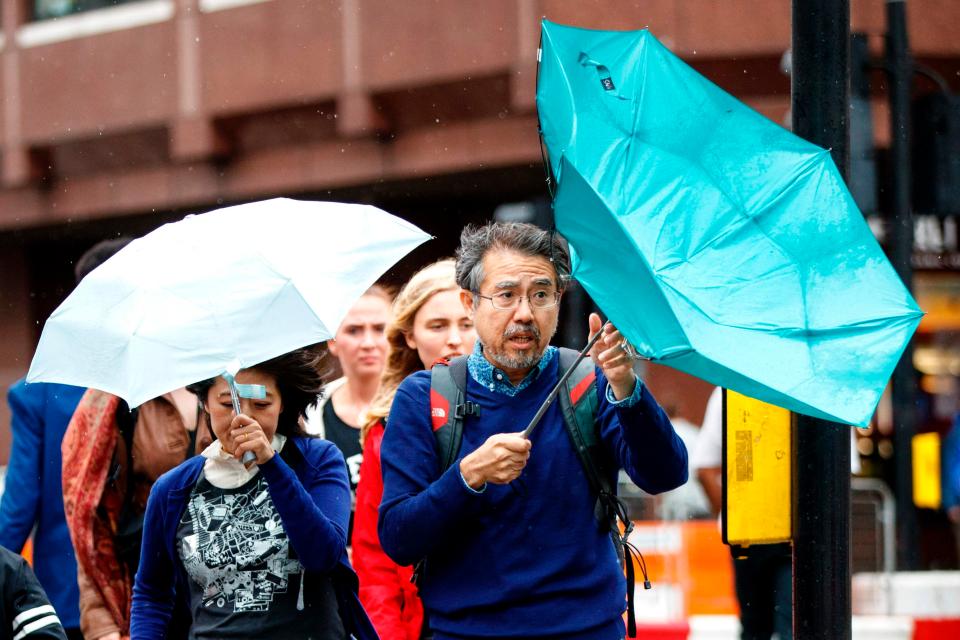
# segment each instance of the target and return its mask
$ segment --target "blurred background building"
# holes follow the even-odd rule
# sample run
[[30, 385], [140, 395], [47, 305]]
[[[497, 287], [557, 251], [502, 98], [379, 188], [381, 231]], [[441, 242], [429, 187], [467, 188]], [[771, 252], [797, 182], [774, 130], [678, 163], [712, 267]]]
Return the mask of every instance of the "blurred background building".
[[[24, 375], [44, 320], [72, 287], [72, 262], [90, 245], [106, 236], [138, 235], [193, 211], [279, 195], [372, 203], [407, 218], [438, 237], [389, 274], [397, 282], [423, 261], [451, 253], [463, 224], [494, 218], [543, 220], [548, 213], [535, 108], [536, 59], [541, 18], [603, 30], [648, 28], [692, 66], [778, 124], [790, 122], [790, 2], [786, 0], [410, 0], [0, 0], [0, 163], [0, 387]], [[920, 429], [945, 431], [960, 405], [960, 249], [958, 243], [960, 149], [944, 151], [945, 164], [929, 150], [960, 130], [957, 100], [936, 97], [960, 92], [960, 1], [919, 0], [908, 3], [908, 26], [915, 60], [924, 71], [915, 84], [915, 97], [935, 104], [916, 110], [915, 137], [922, 146], [917, 170], [915, 288], [921, 307], [928, 311], [915, 342], [922, 394]], [[852, 0], [852, 29], [861, 34], [855, 53], [851, 185], [879, 238], [884, 241], [886, 151], [890, 140], [883, 71], [871, 62], [882, 59], [884, 0]], [[651, 365], [646, 378], [657, 395], [679, 415], [699, 425], [710, 386], [671, 370]], [[892, 452], [890, 409], [882, 403], [874, 429], [860, 435], [865, 474], [882, 476]], [[6, 404], [0, 406], [0, 466], [10, 446]], [[568, 319], [563, 337], [574, 342], [582, 336], [582, 317]]]

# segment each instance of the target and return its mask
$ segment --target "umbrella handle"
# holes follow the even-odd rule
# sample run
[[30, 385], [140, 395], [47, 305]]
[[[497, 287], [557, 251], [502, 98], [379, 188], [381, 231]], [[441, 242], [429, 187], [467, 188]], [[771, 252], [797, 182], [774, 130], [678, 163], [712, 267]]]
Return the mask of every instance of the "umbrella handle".
[[538, 424], [547, 410], [557, 397], [563, 385], [580, 363], [587, 355], [603, 334], [605, 327], [611, 323], [608, 320], [593, 337], [588, 342], [586, 346], [582, 349], [577, 358], [570, 368], [566, 370], [550, 393], [544, 401], [537, 412], [528, 425], [521, 434], [525, 438], [529, 438], [533, 430]]
[[[235, 415], [239, 415], [242, 413], [240, 405], [239, 396], [235, 380], [233, 376], [229, 374], [224, 374], [223, 377], [227, 380], [230, 391], [231, 399]], [[245, 465], [256, 462], [256, 455], [251, 450], [243, 454], [242, 461]]]

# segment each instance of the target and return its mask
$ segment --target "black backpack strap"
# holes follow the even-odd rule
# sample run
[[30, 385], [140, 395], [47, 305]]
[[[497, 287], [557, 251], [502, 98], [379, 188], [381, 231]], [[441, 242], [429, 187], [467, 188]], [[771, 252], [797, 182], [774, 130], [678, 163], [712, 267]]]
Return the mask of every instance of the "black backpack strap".
[[[462, 355], [449, 360], [438, 360], [431, 369], [430, 416], [435, 438], [435, 445], [438, 457], [440, 474], [444, 473], [456, 460], [460, 452], [465, 417], [469, 415], [479, 415], [479, 406], [466, 400], [467, 355]], [[425, 559], [421, 559], [416, 565], [411, 581], [419, 585], [425, 571]]]
[[[593, 493], [598, 496], [615, 492], [610, 480], [609, 467], [600, 441], [598, 425], [596, 419], [599, 403], [596, 390], [596, 375], [593, 360], [586, 358], [579, 363], [576, 369], [566, 382], [559, 395], [560, 408], [563, 414], [565, 425]], [[566, 371], [578, 357], [578, 352], [562, 347], [559, 351], [559, 366], [561, 372]]]
[[[634, 595], [635, 578], [633, 562], [636, 555], [644, 577], [644, 588], [650, 588], [642, 555], [628, 540], [633, 527], [624, 504], [617, 495], [616, 487], [611, 481], [613, 467], [608, 459], [600, 439], [597, 418], [599, 403], [596, 387], [596, 375], [593, 360], [587, 357], [580, 362], [565, 383], [559, 395], [565, 425], [592, 492], [597, 498], [594, 512], [600, 526], [608, 530], [619, 558], [625, 568], [627, 584], [628, 636], [633, 638], [636, 634]], [[559, 352], [559, 369], [562, 373], [572, 366], [579, 356], [577, 351], [561, 348]], [[619, 525], [621, 521], [624, 528], [622, 534]]]
[[467, 356], [458, 356], [449, 361], [441, 361], [435, 364], [431, 371], [431, 390], [430, 395], [431, 421], [434, 432], [441, 474], [456, 461], [461, 446], [464, 420], [467, 415], [479, 415], [479, 407], [466, 399]]

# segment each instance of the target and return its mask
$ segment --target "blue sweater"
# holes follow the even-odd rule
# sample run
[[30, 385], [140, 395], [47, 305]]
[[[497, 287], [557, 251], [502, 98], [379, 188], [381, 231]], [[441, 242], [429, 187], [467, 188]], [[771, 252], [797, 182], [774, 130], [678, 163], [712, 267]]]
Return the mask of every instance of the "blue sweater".
[[[625, 581], [609, 532], [594, 519], [595, 500], [565, 428], [558, 403], [553, 404], [532, 436], [533, 445], [528, 465], [514, 487], [489, 484], [482, 493], [473, 492], [462, 480], [458, 462], [441, 474], [430, 419], [430, 371], [414, 373], [399, 386], [381, 449], [384, 486], [379, 522], [380, 539], [385, 552], [402, 566], [427, 558], [420, 592], [437, 638], [542, 637], [571, 639], [616, 640], [624, 636]], [[672, 489], [687, 481], [686, 449], [646, 387], [641, 390], [639, 403], [615, 406], [606, 400], [607, 381], [597, 368], [600, 433], [608, 453], [640, 487], [653, 494]], [[552, 362], [527, 387], [512, 397], [483, 386], [468, 375], [467, 397], [480, 405], [480, 417], [466, 419], [460, 456], [476, 450], [491, 434], [522, 431], [558, 378], [557, 356], [551, 353]]]
[[[331, 574], [345, 628], [359, 640], [376, 640], [378, 636], [366, 616], [357, 596], [358, 582], [346, 555], [346, 534], [351, 506], [350, 492], [344, 459], [334, 444], [320, 439], [294, 437], [287, 443], [286, 448], [295, 447], [295, 451], [283, 453], [294, 460], [289, 466], [278, 454], [260, 467], [276, 510], [279, 514], [290, 543], [307, 573]], [[205, 458], [196, 456], [158, 478], [151, 491], [144, 519], [141, 561], [134, 584], [131, 619], [131, 637], [141, 640], [164, 638], [176, 598], [186, 603], [189, 593], [186, 572], [175, 549], [177, 528], [190, 495], [203, 469]]]
[[61, 473], [62, 467], [61, 442], [72, 415], [85, 389], [66, 385], [42, 383], [27, 384], [21, 379], [10, 388], [7, 399], [12, 413], [11, 429], [13, 441], [5, 482], [5, 489], [0, 506], [0, 545], [18, 554], [36, 525], [34, 544], [34, 571], [64, 626], [68, 628], [79, 627], [79, 592], [77, 582], [77, 566], [64, 513]]

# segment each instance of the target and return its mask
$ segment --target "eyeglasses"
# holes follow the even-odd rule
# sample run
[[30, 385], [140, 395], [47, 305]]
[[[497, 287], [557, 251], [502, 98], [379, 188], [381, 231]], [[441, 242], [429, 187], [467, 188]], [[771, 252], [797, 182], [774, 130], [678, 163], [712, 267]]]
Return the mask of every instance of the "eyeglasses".
[[492, 305], [495, 309], [503, 311], [516, 309], [522, 300], [527, 299], [531, 308], [536, 309], [545, 309], [554, 307], [559, 303], [560, 293], [552, 290], [537, 290], [526, 296], [520, 296], [511, 291], [503, 291], [490, 296], [483, 295], [478, 292], [473, 292], [477, 297], [490, 300]]

